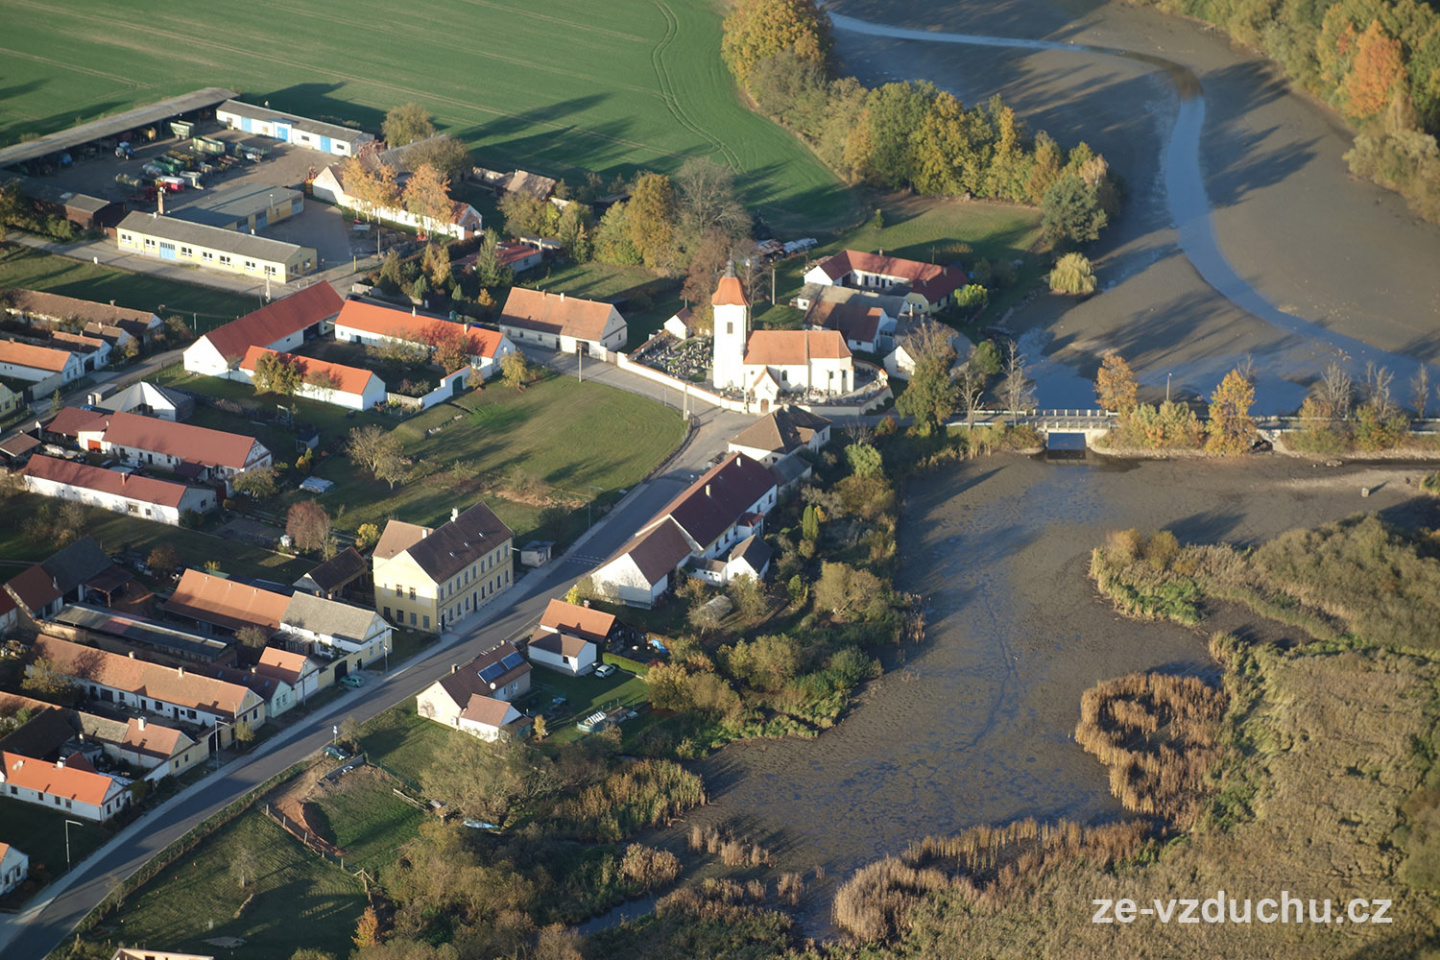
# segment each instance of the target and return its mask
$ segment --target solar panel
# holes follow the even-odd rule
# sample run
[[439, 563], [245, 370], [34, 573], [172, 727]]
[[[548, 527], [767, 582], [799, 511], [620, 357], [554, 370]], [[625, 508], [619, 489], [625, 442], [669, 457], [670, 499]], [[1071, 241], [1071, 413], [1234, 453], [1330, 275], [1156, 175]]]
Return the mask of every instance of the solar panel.
[[506, 655], [502, 658], [501, 663], [505, 671], [513, 670], [522, 665], [524, 661], [523, 657], [517, 652]]
[[479, 671], [479, 675], [482, 681], [489, 683], [494, 681], [506, 671], [500, 664], [496, 663], [488, 666]]

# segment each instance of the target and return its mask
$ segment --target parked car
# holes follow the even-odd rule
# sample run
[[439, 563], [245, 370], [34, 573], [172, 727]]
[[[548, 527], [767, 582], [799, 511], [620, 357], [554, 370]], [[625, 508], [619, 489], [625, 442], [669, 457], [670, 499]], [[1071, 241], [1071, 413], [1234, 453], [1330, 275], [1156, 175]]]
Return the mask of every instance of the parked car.
[[337, 760], [342, 761], [349, 759], [350, 754], [342, 747], [333, 744], [324, 746], [323, 753], [327, 756]]
[[361, 676], [352, 674], [341, 678], [339, 682], [348, 687], [357, 689], [363, 686], [366, 680]]
[[606, 678], [616, 673], [618, 668], [613, 664], [606, 663], [601, 665], [596, 668], [595, 673], [597, 677]]

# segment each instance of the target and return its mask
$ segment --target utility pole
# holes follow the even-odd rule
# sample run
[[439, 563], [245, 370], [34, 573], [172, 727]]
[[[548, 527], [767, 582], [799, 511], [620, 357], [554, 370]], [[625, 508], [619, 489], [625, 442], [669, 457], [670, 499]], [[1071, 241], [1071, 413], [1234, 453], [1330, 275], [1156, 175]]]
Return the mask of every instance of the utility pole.
[[577, 350], [578, 373], [577, 378], [579, 382], [583, 383], [583, 362], [584, 350], [582, 349]]
[[1171, 380], [1172, 374], [1167, 371], [1167, 381], [1166, 402], [1169, 403], [1171, 399]]
[[776, 303], [776, 266], [772, 261], [772, 298], [771, 296], [772, 305]]
[[71, 856], [71, 847], [68, 829], [69, 825], [84, 826], [79, 822], [67, 819], [64, 824], [65, 831], [67, 866], [67, 874], [70, 870], [72, 865]]

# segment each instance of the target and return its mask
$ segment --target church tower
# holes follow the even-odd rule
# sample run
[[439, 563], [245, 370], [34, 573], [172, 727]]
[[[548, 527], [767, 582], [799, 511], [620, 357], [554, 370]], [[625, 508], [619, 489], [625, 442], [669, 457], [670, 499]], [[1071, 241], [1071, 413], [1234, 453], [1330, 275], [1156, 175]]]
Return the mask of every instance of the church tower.
[[712, 298], [714, 333], [712, 375], [716, 388], [744, 389], [743, 363], [749, 331], [750, 307], [740, 282], [735, 275], [733, 261], [728, 266]]

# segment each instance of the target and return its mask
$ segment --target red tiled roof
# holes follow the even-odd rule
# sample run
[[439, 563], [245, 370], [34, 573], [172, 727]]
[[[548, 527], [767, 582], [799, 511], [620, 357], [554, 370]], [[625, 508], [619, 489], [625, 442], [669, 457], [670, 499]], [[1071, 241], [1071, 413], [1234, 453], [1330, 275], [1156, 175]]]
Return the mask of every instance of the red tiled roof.
[[463, 719], [481, 725], [496, 728], [502, 727], [511, 710], [514, 709], [510, 703], [480, 694], [474, 694], [469, 699], [466, 706], [459, 716]]
[[507, 325], [589, 341], [601, 341], [614, 306], [608, 303], [512, 286], [498, 323], [501, 327]]
[[540, 627], [578, 636], [596, 642], [605, 640], [613, 629], [616, 619], [614, 615], [595, 609], [569, 603], [560, 599], [551, 599], [540, 621]]
[[337, 327], [342, 326], [381, 336], [385, 336], [417, 343], [429, 343], [436, 324], [448, 322], [436, 318], [416, 315], [408, 311], [350, 299], [344, 305], [335, 321]]
[[540, 251], [527, 244], [507, 241], [498, 244], [496, 248], [497, 259], [501, 266], [511, 266], [516, 263], [538, 255]]
[[44, 427], [47, 432], [58, 434], [74, 439], [81, 431], [102, 430], [109, 412], [87, 410], [75, 407], [65, 407]]
[[649, 585], [655, 584], [671, 573], [689, 557], [691, 548], [679, 526], [672, 518], [665, 516], [651, 529], [638, 535], [623, 548], [617, 556], [629, 556]]
[[34, 564], [8, 581], [6, 585], [20, 603], [32, 613], [41, 609], [61, 596], [51, 576], [38, 564]]
[[776, 486], [775, 476], [764, 465], [742, 454], [732, 453], [722, 462], [705, 473], [675, 499], [661, 514], [672, 519], [702, 548], [714, 542], [728, 527], [741, 519], [757, 501]]
[[223, 357], [232, 360], [241, 359], [251, 345], [268, 346], [290, 335], [333, 316], [340, 311], [344, 301], [328, 283], [320, 282], [220, 327], [203, 336]]
[[958, 268], [851, 250], [845, 250], [817, 264], [831, 279], [837, 281], [854, 271], [895, 278], [906, 281], [914, 291], [933, 301], [940, 299], [965, 285], [968, 281], [966, 274]]
[[129, 475], [83, 463], [35, 455], [22, 471], [22, 475], [69, 485], [78, 488], [92, 490], [166, 507], [178, 507], [190, 488], [182, 484], [152, 478]]
[[18, 289], [12, 291], [12, 309], [37, 317], [59, 319], [75, 318], [87, 322], [96, 322], [108, 325], [117, 325], [121, 321], [137, 322], [148, 326], [154, 314], [146, 311], [115, 306], [108, 304], [39, 291]]
[[364, 394], [375, 375], [371, 371], [316, 359], [278, 352], [258, 345], [249, 347], [240, 365], [240, 370], [253, 374], [256, 362], [263, 356], [273, 354], [281, 357], [298, 366], [303, 379], [308, 383], [314, 378], [327, 378], [336, 384], [335, 389], [341, 392], [358, 395]]
[[285, 651], [275, 647], [266, 647], [262, 653], [256, 669], [261, 674], [282, 680], [292, 685], [298, 684], [305, 671], [307, 658], [304, 654]]
[[873, 342], [878, 334], [883, 310], [879, 307], [866, 304], [863, 300], [853, 299], [848, 301], [837, 301], [821, 300], [814, 303], [804, 319], [805, 325], [826, 329], [838, 330], [847, 341]]
[[51, 796], [57, 796], [96, 806], [102, 806], [115, 783], [112, 778], [68, 764], [62, 765], [25, 757], [7, 751], [0, 754], [3, 758], [5, 780], [7, 784], [42, 792]]
[[219, 680], [179, 668], [168, 667], [135, 658], [110, 653], [55, 637], [41, 635], [32, 647], [35, 656], [47, 658], [58, 673], [181, 706], [233, 717], [249, 708], [255, 695], [244, 686]]
[[594, 642], [582, 637], [559, 633], [540, 632], [531, 639], [529, 644], [530, 648], [540, 650], [561, 656], [578, 657], [584, 652], [584, 648]]
[[744, 359], [744, 365], [787, 366], [805, 366], [813, 359], [849, 359], [852, 354], [842, 335], [836, 330], [804, 331], [779, 330], [763, 330], [750, 333]]
[[139, 718], [128, 718], [127, 728], [121, 744], [137, 752], [167, 759], [174, 755], [181, 738], [190, 739], [177, 728], [148, 722], [141, 728]]
[[8, 340], [0, 340], [0, 362], [4, 362], [35, 369], [59, 372], [64, 370], [72, 355], [69, 351], [31, 345]]
[[170, 613], [233, 629], [252, 624], [273, 630], [278, 628], [290, 598], [284, 595], [223, 578], [217, 577], [192, 569], [187, 569], [171, 597], [165, 604], [165, 609]]
[[730, 305], [748, 306], [749, 302], [746, 298], [740, 280], [734, 276], [726, 275], [721, 278], [715, 292], [712, 296], [712, 306]]
[[105, 442], [128, 448], [167, 454], [175, 458], [211, 466], [217, 465], [242, 470], [248, 462], [256, 440], [251, 437], [125, 412], [114, 412], [106, 415]]

